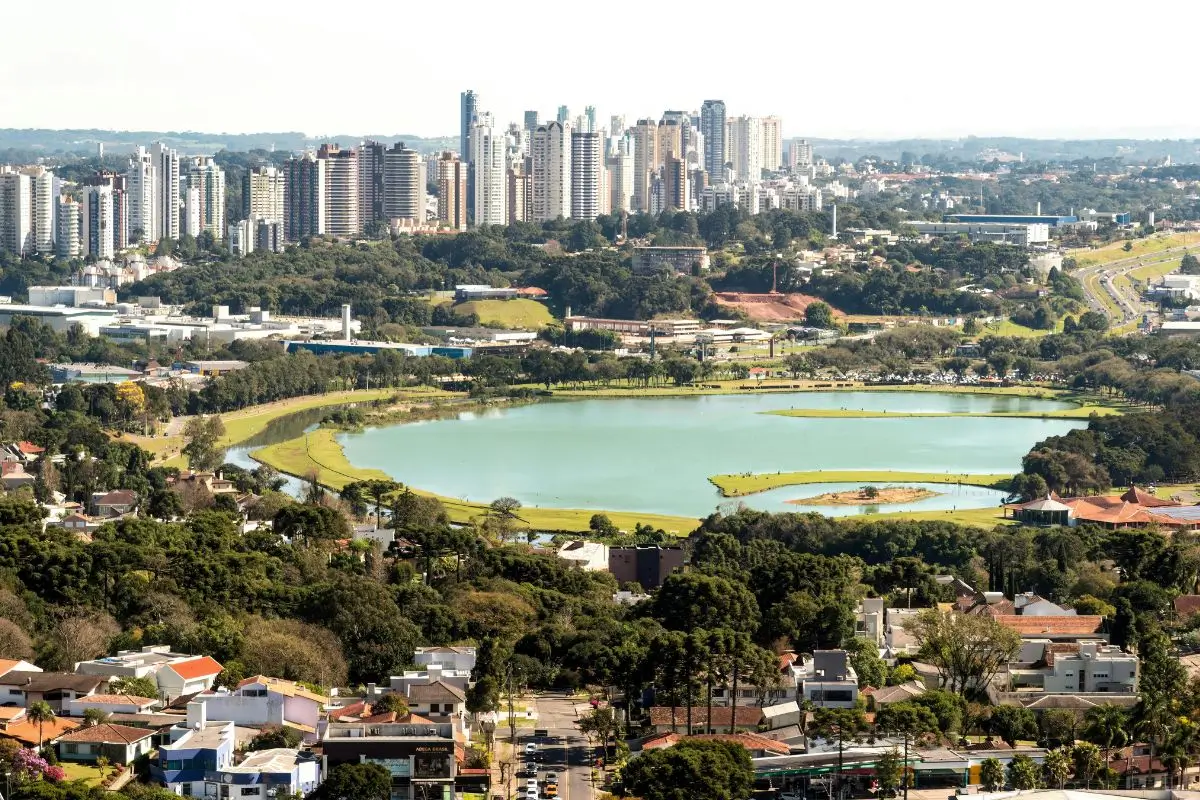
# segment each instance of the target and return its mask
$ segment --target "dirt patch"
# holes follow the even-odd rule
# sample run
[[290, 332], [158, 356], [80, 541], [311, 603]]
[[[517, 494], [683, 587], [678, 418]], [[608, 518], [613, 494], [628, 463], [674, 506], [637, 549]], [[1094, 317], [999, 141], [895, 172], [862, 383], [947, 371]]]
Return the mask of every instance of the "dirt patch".
[[[818, 302], [819, 298], [799, 293], [755, 293], [721, 292], [715, 294], [716, 302], [720, 305], [737, 309], [753, 320], [767, 322], [786, 322], [803, 320], [806, 308], [814, 302]], [[833, 312], [836, 317], [845, 317], [844, 313], [835, 308]]]
[[927, 489], [915, 487], [885, 487], [875, 489], [873, 495], [867, 486], [856, 490], [828, 493], [812, 497], [785, 501], [790, 504], [803, 505], [877, 505], [907, 503], [935, 496], [939, 493]]

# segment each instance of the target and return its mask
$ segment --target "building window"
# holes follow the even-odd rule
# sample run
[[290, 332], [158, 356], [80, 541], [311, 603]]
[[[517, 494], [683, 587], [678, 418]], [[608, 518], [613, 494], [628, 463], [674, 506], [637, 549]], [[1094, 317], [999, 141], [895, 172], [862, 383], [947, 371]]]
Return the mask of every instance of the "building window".
[[78, 744], [73, 742], [63, 742], [65, 754], [78, 754]]
[[244, 797], [249, 796], [259, 796], [260, 792], [259, 788], [255, 786], [256, 787], [245, 787], [241, 788], [240, 794]]

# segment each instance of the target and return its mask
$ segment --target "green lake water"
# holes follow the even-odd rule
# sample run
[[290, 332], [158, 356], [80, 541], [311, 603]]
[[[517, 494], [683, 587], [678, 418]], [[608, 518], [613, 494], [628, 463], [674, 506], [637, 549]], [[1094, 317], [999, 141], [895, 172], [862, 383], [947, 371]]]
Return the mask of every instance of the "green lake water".
[[[553, 401], [483, 412], [464, 412], [455, 418], [410, 423], [339, 435], [347, 457], [355, 466], [381, 469], [399, 481], [447, 496], [480, 502], [511, 495], [527, 506], [606, 509], [703, 517], [724, 503], [737, 502], [770, 511], [816, 511], [836, 516], [874, 510], [852, 506], [795, 506], [785, 501], [853, 487], [857, 484], [826, 484], [785, 487], [733, 500], [722, 498], [707, 477], [727, 473], [809, 470], [881, 469], [957, 473], [1018, 472], [1022, 456], [1039, 440], [1087, 425], [1085, 420], [962, 417], [881, 419], [791, 418], [759, 412], [791, 408], [855, 409], [896, 412], [1041, 412], [1070, 407], [1058, 401], [988, 395], [850, 391], [844, 392]], [[887, 511], [988, 507], [1000, 502], [1002, 493], [980, 487], [934, 486], [940, 496], [877, 509]]]

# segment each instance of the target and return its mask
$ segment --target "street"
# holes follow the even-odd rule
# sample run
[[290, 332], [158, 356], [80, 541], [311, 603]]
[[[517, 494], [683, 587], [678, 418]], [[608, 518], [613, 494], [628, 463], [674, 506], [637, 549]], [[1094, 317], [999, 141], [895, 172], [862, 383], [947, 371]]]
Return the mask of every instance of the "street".
[[[547, 738], [534, 737], [534, 728], [517, 728], [517, 740], [514, 750], [517, 754], [519, 772], [527, 761], [524, 751], [527, 743], [534, 742], [543, 756], [539, 765], [539, 787], [543, 789], [546, 772], [556, 772], [558, 776], [559, 798], [563, 800], [592, 800], [596, 795], [591, 782], [591, 746], [575, 725], [578, 714], [591, 710], [586, 702], [579, 702], [569, 697], [541, 695], [535, 701], [538, 713], [536, 728], [547, 730]], [[508, 796], [523, 799], [526, 776], [513, 779], [513, 792]]]

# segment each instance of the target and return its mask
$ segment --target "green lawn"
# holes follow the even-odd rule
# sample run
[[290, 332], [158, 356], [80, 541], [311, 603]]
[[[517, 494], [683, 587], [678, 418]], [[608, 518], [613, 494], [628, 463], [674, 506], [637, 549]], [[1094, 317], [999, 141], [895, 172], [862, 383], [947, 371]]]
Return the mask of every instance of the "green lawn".
[[1182, 257], [1171, 257], [1159, 262], [1145, 265], [1132, 270], [1126, 274], [1119, 275], [1114, 278], [1114, 282], [1123, 287], [1129, 293], [1136, 294], [1149, 283], [1179, 269], [1181, 265]]
[[[59, 764], [64, 770], [66, 774], [66, 780], [69, 782], [80, 780], [86, 781], [89, 785], [99, 786], [101, 781], [101, 775], [100, 770], [93, 765], [79, 763], [68, 761], [61, 761]], [[112, 769], [110, 767], [106, 773], [111, 773]]]
[[864, 484], [925, 483], [976, 485], [991, 488], [1003, 489], [1013, 474], [960, 474], [906, 471], [878, 470], [816, 470], [807, 471], [749, 474], [729, 474], [712, 476], [708, 479], [727, 497], [743, 496], [785, 486], [819, 483], [853, 483]]
[[933, 521], [952, 522], [960, 525], [990, 529], [998, 525], [1014, 524], [1013, 519], [1005, 520], [999, 507], [938, 511], [905, 511], [849, 516], [841, 519], [858, 520], [884, 520], [899, 519], [919, 521]]
[[1102, 265], [1122, 260], [1146, 256], [1172, 248], [1200, 243], [1200, 233], [1180, 233], [1144, 239], [1131, 240], [1132, 248], [1128, 253], [1124, 249], [1125, 241], [1119, 241], [1097, 249], [1089, 249], [1083, 248], [1071, 251], [1067, 254], [1076, 259], [1077, 267]]
[[1119, 409], [1106, 405], [1081, 405], [1074, 408], [1052, 411], [1008, 412], [897, 412], [843, 409], [789, 409], [761, 412], [781, 416], [807, 418], [884, 418], [925, 417], [968, 417], [991, 418], [1042, 418], [1047, 419], [1060, 418], [1077, 419], [1090, 417], [1093, 413], [1102, 416], [1121, 413]]
[[535, 300], [518, 298], [509, 300], [480, 300], [464, 302], [453, 306], [454, 311], [461, 314], [475, 313], [481, 322], [484, 326], [514, 329], [518, 328], [536, 330], [554, 323], [555, 319], [545, 304]]
[[[315, 472], [320, 483], [337, 491], [351, 481], [377, 478], [390, 479], [383, 471], [355, 467], [346, 458], [341, 446], [335, 439], [337, 431], [322, 427], [306, 436], [253, 451], [254, 458], [288, 474], [303, 477]], [[542, 508], [524, 507], [518, 514], [534, 530], [580, 532], [589, 530], [589, 522], [595, 510]], [[698, 527], [699, 519], [674, 516], [617, 511], [602, 511], [621, 530], [632, 530], [638, 523], [647, 524], [683, 536]], [[461, 524], [486, 513], [486, 504], [466, 502], [410, 487], [417, 494], [438, 497], [445, 506], [451, 521]]]
[[984, 326], [982, 335], [1027, 338], [1036, 338], [1045, 336], [1051, 333], [1061, 332], [1063, 327], [1063, 320], [1061, 317], [1053, 330], [1039, 330], [1020, 325], [1008, 319], [988, 324]]

